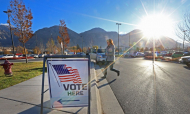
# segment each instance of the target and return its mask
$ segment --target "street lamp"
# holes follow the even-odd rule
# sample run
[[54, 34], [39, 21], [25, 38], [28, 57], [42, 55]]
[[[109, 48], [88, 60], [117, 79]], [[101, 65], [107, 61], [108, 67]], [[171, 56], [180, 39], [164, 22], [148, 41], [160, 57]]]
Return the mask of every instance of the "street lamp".
[[83, 38], [81, 34], [82, 42], [82, 53], [83, 51]]
[[121, 23], [116, 23], [117, 26], [118, 24], [118, 57], [119, 55], [119, 25], [121, 25]]
[[2, 11], [7, 14], [8, 14], [8, 18], [10, 30], [12, 42], [13, 50], [14, 57], [15, 57], [14, 46], [13, 38], [12, 33], [12, 31], [10, 23], [10, 13], [12, 13], [12, 11], [10, 10], [6, 11]]

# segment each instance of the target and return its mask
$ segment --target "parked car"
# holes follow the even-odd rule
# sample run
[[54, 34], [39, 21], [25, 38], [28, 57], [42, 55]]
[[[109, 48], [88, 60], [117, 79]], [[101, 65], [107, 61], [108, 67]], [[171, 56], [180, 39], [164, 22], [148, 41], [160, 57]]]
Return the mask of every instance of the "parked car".
[[90, 49], [89, 56], [90, 54], [90, 59], [93, 60], [91, 59], [96, 60], [97, 52], [97, 50], [95, 49]]
[[39, 58], [43, 58], [44, 56], [44, 54], [39, 54]]
[[15, 56], [12, 54], [5, 54], [0, 57], [2, 58], [13, 58]]
[[136, 55], [136, 57], [144, 57], [146, 55], [142, 52], [137, 52]]
[[103, 63], [105, 62], [107, 57], [106, 57], [105, 53], [106, 49], [99, 49], [97, 50], [96, 63], [104, 62]]
[[182, 52], [174, 52], [171, 57], [174, 58], [182, 57], [184, 53]]
[[3, 55], [0, 55], [0, 58], [3, 58]]
[[130, 52], [132, 53], [128, 52], [124, 54], [124, 57], [136, 57], [136, 53], [134, 52]]
[[184, 53], [183, 56], [190, 56], [190, 52], [186, 52], [188, 53]]
[[83, 52], [78, 52], [77, 55], [87, 55]]
[[76, 53], [72, 52], [69, 52], [68, 55], [74, 55]]
[[190, 58], [190, 56], [184, 56], [179, 59], [179, 63], [186, 63], [186, 59]]
[[38, 54], [33, 54], [35, 55], [32, 57], [37, 58], [40, 56]]
[[179, 59], [179, 63], [183, 63], [187, 65], [189, 68], [190, 66], [190, 56], [184, 56]]

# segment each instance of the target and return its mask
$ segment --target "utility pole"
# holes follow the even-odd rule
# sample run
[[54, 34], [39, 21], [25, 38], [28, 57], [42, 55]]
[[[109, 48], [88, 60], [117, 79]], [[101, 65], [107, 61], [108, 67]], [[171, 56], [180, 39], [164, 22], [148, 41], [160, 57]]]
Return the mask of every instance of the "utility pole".
[[118, 24], [118, 57], [119, 55], [119, 25], [121, 25], [121, 23], [116, 23], [117, 26]]
[[185, 32], [188, 30], [183, 30], [184, 34], [183, 45], [183, 52], [184, 50], [184, 46], [185, 36]]
[[130, 47], [130, 31], [129, 33], [129, 49]]
[[10, 30], [12, 43], [13, 51], [14, 56], [15, 58], [14, 45], [13, 38], [11, 26], [10, 21], [10, 13], [12, 13], [12, 11], [10, 10], [6, 11], [2, 11], [7, 14], [8, 14], [8, 18]]
[[153, 36], [153, 64], [154, 66], [155, 58], [155, 36]]
[[176, 41], [176, 52], [178, 50], [177, 39]]

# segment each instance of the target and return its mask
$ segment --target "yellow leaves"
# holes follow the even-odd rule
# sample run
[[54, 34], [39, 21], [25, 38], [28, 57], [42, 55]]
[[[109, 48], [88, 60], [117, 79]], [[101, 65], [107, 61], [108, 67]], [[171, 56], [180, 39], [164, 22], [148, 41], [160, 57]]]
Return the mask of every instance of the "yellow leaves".
[[33, 50], [34, 52], [34, 54], [40, 54], [41, 53], [40, 48], [36, 46]]
[[[17, 46], [16, 50], [18, 52], [16, 53], [21, 53], [25, 54], [24, 49], [22, 46]], [[27, 48], [26, 50], [27, 55], [28, 53]]]

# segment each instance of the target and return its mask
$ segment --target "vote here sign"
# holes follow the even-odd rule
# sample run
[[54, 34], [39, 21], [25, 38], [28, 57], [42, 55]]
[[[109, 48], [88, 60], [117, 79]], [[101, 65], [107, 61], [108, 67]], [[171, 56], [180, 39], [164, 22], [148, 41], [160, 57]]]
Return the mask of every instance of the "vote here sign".
[[89, 71], [88, 58], [78, 59], [70, 59], [50, 58], [52, 59], [47, 59], [47, 69], [49, 84], [50, 96], [51, 106], [52, 108], [56, 108], [84, 106], [88, 106], [89, 101], [88, 100], [89, 95], [88, 91]]

